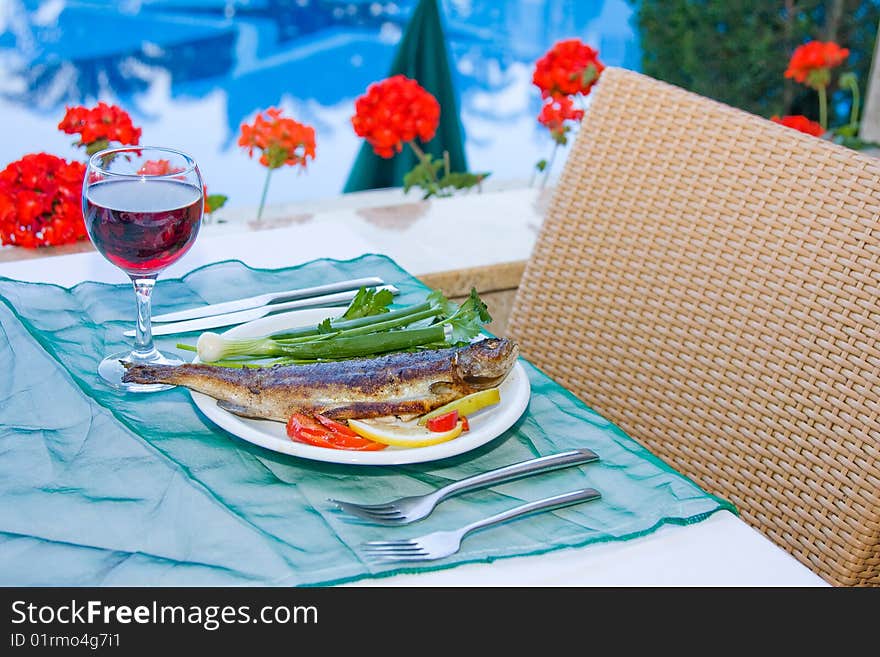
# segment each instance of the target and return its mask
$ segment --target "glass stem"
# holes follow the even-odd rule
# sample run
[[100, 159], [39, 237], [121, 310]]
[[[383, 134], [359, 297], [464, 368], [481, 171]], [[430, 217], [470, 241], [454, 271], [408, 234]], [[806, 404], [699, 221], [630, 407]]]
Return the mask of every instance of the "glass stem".
[[151, 328], [151, 295], [156, 282], [156, 276], [144, 277], [132, 278], [137, 300], [137, 321], [135, 335], [135, 345], [131, 355], [133, 361], [150, 361], [157, 353], [153, 343]]

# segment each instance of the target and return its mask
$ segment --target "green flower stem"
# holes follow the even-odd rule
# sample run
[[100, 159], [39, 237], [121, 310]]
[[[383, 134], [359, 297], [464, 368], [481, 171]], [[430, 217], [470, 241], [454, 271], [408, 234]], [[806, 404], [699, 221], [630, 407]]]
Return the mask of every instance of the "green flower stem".
[[270, 180], [271, 174], [274, 169], [270, 166], [267, 170], [267, 174], [265, 180], [258, 211], [256, 219], [258, 221], [260, 220], [264, 207]]
[[423, 150], [415, 143], [415, 139], [406, 143], [408, 143], [417, 157], [430, 174], [434, 182], [439, 190], [439, 180], [437, 177], [435, 169], [431, 164]]
[[827, 114], [828, 113], [827, 106], [827, 97], [826, 86], [822, 85], [817, 88], [819, 99], [820, 124], [824, 131], [827, 131], [828, 127]]
[[559, 142], [554, 140], [554, 147], [544, 173], [544, 176], [541, 183], [540, 188], [543, 189], [546, 185], [559, 147]]
[[846, 77], [845, 81], [846, 85], [850, 90], [852, 95], [852, 99], [850, 119], [850, 126], [854, 128], [858, 125], [858, 122], [860, 110], [860, 97], [859, 88], [855, 77]]

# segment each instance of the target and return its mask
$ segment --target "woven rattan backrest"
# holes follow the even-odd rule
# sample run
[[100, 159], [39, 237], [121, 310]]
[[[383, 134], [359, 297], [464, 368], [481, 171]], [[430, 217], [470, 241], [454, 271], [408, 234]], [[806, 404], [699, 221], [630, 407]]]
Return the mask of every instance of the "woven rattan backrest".
[[512, 308], [508, 334], [518, 342], [525, 356], [675, 468], [738, 506], [743, 518], [828, 581], [840, 585], [880, 585], [880, 242], [880, 161], [630, 71], [608, 67], [603, 73], [552, 199]]

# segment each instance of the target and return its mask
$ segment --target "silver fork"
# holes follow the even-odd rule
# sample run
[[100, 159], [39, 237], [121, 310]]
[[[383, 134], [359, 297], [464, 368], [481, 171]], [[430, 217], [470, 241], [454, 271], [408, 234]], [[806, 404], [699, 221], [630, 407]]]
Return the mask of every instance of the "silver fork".
[[383, 525], [405, 525], [427, 517], [439, 502], [453, 495], [541, 472], [597, 461], [600, 457], [590, 449], [577, 449], [529, 460], [503, 467], [453, 482], [430, 493], [397, 499], [383, 504], [364, 505], [332, 499], [328, 500], [344, 511], [359, 518]]
[[601, 495], [596, 489], [588, 488], [527, 503], [467, 525], [459, 529], [440, 531], [409, 539], [367, 542], [362, 544], [363, 552], [368, 558], [381, 564], [395, 562], [417, 562], [440, 559], [451, 555], [459, 551], [463, 538], [472, 532], [516, 518], [542, 511], [556, 509], [579, 503], [600, 499]]

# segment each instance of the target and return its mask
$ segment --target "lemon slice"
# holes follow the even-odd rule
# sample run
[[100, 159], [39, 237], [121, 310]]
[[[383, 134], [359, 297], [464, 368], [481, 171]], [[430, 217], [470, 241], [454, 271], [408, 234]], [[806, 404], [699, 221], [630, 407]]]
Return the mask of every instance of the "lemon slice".
[[465, 396], [444, 405], [424, 415], [419, 419], [418, 424], [423, 425], [430, 419], [452, 411], [457, 410], [460, 416], [468, 417], [477, 411], [487, 406], [500, 403], [500, 392], [497, 387], [483, 390]]
[[354, 432], [365, 438], [391, 446], [404, 447], [422, 447], [437, 444], [451, 440], [459, 436], [463, 429], [463, 422], [459, 421], [453, 429], [443, 432], [433, 432], [412, 422], [402, 423], [379, 422], [349, 419], [347, 424]]

